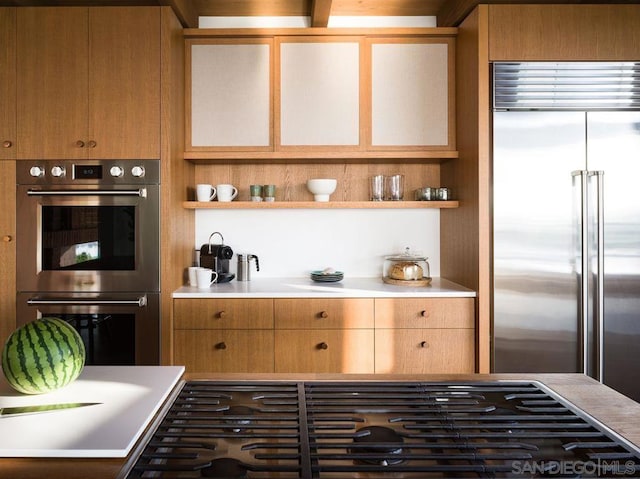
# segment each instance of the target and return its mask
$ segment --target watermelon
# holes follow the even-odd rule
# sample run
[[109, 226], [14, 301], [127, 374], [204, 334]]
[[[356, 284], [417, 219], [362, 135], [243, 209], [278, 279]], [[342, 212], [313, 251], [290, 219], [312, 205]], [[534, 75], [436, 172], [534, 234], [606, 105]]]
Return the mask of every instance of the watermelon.
[[49, 392], [65, 386], [75, 380], [81, 372], [85, 363], [85, 347], [79, 334], [69, 323], [57, 318], [40, 318], [25, 325], [14, 331], [8, 339], [2, 352], [2, 369], [9, 384], [17, 391], [28, 394], [39, 394]]

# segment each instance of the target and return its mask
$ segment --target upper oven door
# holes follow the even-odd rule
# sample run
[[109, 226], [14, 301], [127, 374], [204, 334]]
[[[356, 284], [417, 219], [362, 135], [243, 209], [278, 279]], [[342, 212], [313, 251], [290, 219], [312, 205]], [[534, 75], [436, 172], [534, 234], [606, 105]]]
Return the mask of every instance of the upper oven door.
[[17, 185], [17, 281], [18, 291], [58, 292], [69, 291], [159, 291], [159, 185], [106, 185], [102, 186], [80, 185], [55, 185], [51, 187], [36, 185]]

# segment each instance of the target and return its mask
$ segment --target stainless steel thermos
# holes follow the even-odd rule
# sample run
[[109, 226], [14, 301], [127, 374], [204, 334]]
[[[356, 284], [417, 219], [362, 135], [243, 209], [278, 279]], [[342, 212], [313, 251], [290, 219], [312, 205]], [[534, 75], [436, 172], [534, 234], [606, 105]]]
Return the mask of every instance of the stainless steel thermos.
[[259, 260], [258, 256], [251, 254], [238, 254], [237, 273], [237, 281], [250, 281], [250, 274], [251, 270], [250, 265], [251, 260], [255, 260], [256, 267], [256, 271], [259, 271]]

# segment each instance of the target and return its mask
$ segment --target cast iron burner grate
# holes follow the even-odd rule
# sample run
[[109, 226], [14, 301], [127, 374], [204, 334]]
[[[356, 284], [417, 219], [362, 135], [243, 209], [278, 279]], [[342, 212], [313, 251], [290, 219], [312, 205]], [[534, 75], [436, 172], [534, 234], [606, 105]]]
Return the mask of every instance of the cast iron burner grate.
[[546, 477], [640, 477], [640, 451], [586, 414], [537, 384], [529, 382], [498, 382], [450, 383], [360, 381], [354, 382], [262, 382], [192, 381], [185, 383], [124, 477], [131, 478], [213, 477], [259, 479], [433, 478], [468, 477], [473, 478]]

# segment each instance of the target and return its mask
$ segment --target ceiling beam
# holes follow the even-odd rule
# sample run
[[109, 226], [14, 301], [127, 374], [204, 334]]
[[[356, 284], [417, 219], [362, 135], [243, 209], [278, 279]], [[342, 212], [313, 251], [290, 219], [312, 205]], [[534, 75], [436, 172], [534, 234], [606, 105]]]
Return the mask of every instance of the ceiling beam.
[[332, 0], [312, 0], [311, 13], [311, 26], [323, 28], [327, 27], [330, 15], [332, 3]]

